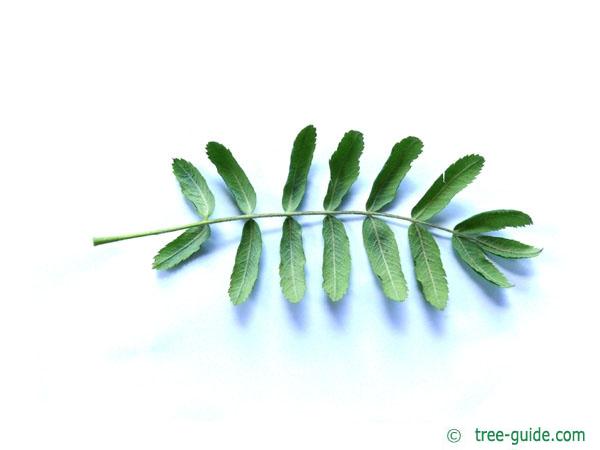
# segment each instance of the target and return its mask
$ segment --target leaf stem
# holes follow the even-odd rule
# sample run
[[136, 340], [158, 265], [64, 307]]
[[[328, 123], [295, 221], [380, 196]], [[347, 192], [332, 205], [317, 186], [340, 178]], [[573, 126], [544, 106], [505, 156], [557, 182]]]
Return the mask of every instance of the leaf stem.
[[427, 222], [400, 215], [382, 212], [351, 210], [331, 211], [323, 210], [321, 211], [303, 211], [263, 213], [246, 214], [199, 221], [183, 225], [152, 230], [143, 232], [119, 235], [115, 236], [97, 237], [93, 238], [93, 245], [96, 246], [124, 240], [173, 232], [203, 225], [210, 225], [220, 223], [244, 220], [277, 217], [311, 216], [318, 215], [356, 215], [374, 217], [382, 217], [410, 222], [437, 229], [453, 234], [460, 235], [463, 234], [448, 228]]

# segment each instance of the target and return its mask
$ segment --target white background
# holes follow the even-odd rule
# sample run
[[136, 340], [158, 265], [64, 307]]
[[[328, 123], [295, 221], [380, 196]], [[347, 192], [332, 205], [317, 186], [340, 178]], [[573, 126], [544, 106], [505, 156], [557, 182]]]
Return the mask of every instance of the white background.
[[[0, 332], [0, 448], [268, 448], [272, 447], [475, 448], [474, 428], [585, 429], [588, 442], [569, 448], [592, 448], [598, 445], [598, 378], [597, 171], [599, 103], [598, 15], [593, 2], [303, 2], [50, 2], [2, 1], [0, 8], [0, 126], [2, 218]], [[227, 288], [241, 223], [217, 225], [205, 253], [172, 273], [156, 273], [149, 268], [154, 254], [172, 235], [152, 237], [92, 248], [91, 236], [146, 230], [195, 220], [170, 171], [171, 157], [185, 157], [201, 168], [217, 198], [215, 218], [237, 212], [203, 149], [208, 140], [217, 140], [231, 148], [257, 189], [259, 212], [278, 210], [294, 134], [310, 122], [318, 128], [318, 141], [304, 208], [320, 208], [329, 176], [326, 162], [346, 129], [359, 129], [366, 135], [361, 174], [344, 206], [362, 208], [374, 178], [394, 143], [408, 135], [420, 136], [426, 147], [401, 187], [393, 210], [406, 214], [444, 168], [460, 156], [476, 151], [487, 157], [484, 172], [438, 219], [448, 226], [482, 209], [515, 208], [531, 213], [536, 225], [509, 234], [546, 249], [534, 261], [497, 262], [517, 286], [506, 291], [487, 286], [458, 262], [446, 238], [439, 239], [451, 289], [448, 308], [440, 314], [426, 305], [416, 287], [403, 223], [394, 227], [411, 293], [406, 303], [394, 304], [383, 299], [362, 249], [359, 220], [348, 220], [353, 262], [350, 292], [339, 305], [330, 304], [321, 290], [321, 235], [318, 217], [303, 219], [309, 289], [303, 303], [293, 306], [282, 299], [277, 278], [280, 219], [260, 221], [264, 242], [260, 279], [248, 304], [235, 308], [228, 301]], [[463, 432], [463, 442], [448, 444], [445, 432], [454, 426]]]

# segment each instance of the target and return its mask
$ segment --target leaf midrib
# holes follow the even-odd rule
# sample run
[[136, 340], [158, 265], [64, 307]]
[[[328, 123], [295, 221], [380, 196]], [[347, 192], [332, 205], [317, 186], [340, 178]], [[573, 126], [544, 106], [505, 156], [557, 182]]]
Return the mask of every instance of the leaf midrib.
[[[483, 241], [477, 238], [473, 240], [483, 246], [485, 251], [485, 247], [489, 247], [496, 250], [503, 252], [508, 253], [515, 256], [519, 256], [523, 255], [523, 253], [510, 249], [499, 247], [496, 245], [492, 244], [487, 241]], [[530, 249], [525, 250], [530, 253], [536, 253], [536, 252]]]
[[172, 259], [190, 246], [198, 239], [202, 236], [202, 231], [204, 230], [198, 230], [198, 234], [192, 238], [189, 242], [182, 247], [178, 248], [176, 252], [169, 256], [167, 258], [160, 262], [160, 266], [166, 263]]
[[[306, 165], [306, 161], [301, 158], [306, 155], [299, 151], [299, 155], [298, 158], [300, 161], [292, 159], [293, 166], [291, 168], [292, 172], [290, 173], [289, 180], [291, 183], [291, 191], [289, 195], [286, 207], [288, 211], [291, 207], [291, 203], [293, 200], [296, 193], [296, 188], [298, 183], [296, 179], [296, 175], [298, 166], [302, 166]], [[307, 143], [308, 137], [303, 135], [301, 143], [299, 141], [297, 148], [300, 150], [305, 150]], [[292, 154], [292, 158], [297, 155], [294, 154], [294, 148]]]
[[[465, 252], [471, 262], [472, 266], [475, 268], [489, 280], [497, 284], [496, 277], [488, 271], [488, 270], [478, 263], [477, 259], [473, 256], [471, 252], [464, 244], [464, 243], [460, 237], [456, 237], [456, 239], [459, 243], [461, 247]], [[501, 280], [502, 282], [502, 278], [498, 278]]]
[[289, 247], [289, 256], [290, 256], [289, 260], [290, 268], [292, 283], [294, 294], [294, 298], [297, 298], [298, 293], [297, 290], [295, 276], [294, 268], [293, 247], [293, 228], [292, 223], [290, 220], [289, 225], [290, 240], [288, 241]]
[[337, 176], [332, 176], [332, 184], [331, 193], [328, 204], [325, 209], [337, 209], [342, 200], [344, 195], [342, 194], [341, 198], [337, 205], [333, 208], [331, 207], [332, 201], [335, 197], [334, 195], [337, 188], [337, 185], [341, 178], [348, 178], [348, 174], [345, 169], [351, 162], [352, 158], [351, 158], [353, 151], [355, 143], [355, 137], [353, 137], [351, 144], [349, 147], [348, 155], [346, 155], [346, 158], [342, 158], [340, 165], [339, 170], [337, 170]]
[[377, 201], [380, 195], [383, 191], [387, 190], [387, 185], [395, 173], [394, 169], [401, 167], [402, 163], [400, 160], [398, 163], [392, 165], [395, 165], [392, 169], [391, 165], [387, 167], [384, 167], [385, 172], [382, 172], [388, 176], [383, 177], [383, 181], [380, 184], [378, 188], [374, 193], [373, 200], [370, 202], [371, 206], [369, 209], [376, 210], [380, 210], [381, 208], [376, 208]]
[[245, 284], [247, 276], [248, 269], [251, 257], [254, 238], [254, 226], [250, 227], [249, 242], [247, 256], [244, 262], [244, 268], [242, 276], [242, 281], [239, 283], [236, 298], [236, 304], [238, 300], [239, 302], [239, 298], [242, 288]]
[[[339, 177], [334, 177], [332, 180], [332, 187], [330, 192], [329, 201], [327, 202], [326, 209], [332, 209], [332, 207], [334, 195]], [[336, 205], [336, 207], [334, 209], [338, 207]]]
[[425, 263], [433, 288], [436, 297], [436, 301], [438, 298], [438, 293], [435, 280], [429, 264], [428, 257], [428, 255], [425, 249], [421, 235], [421, 231], [423, 231], [419, 229], [419, 226], [415, 226], [416, 231], [417, 229], [417, 234], [419, 241], [420, 246], [421, 248], [421, 252], [424, 257]]
[[[380, 250], [384, 264], [387, 273], [395, 293], [397, 297], [401, 297], [397, 289], [388, 264], [379, 236], [379, 234], [374, 221], [372, 224], [377, 244]], [[367, 220], [373, 220], [371, 217]]]
[[419, 214], [414, 218], [418, 219], [422, 218], [423, 212], [427, 210], [428, 207], [431, 207], [432, 203], [441, 195], [441, 193], [447, 190], [448, 186], [454, 183], [458, 177], [462, 175], [463, 173], [478, 163], [475, 161], [470, 164], [464, 168], [449, 180], [446, 180], [445, 173], [446, 175], [447, 170], [444, 171], [441, 176], [442, 178], [442, 187], [436, 192], [435, 192], [433, 196], [429, 201], [423, 208], [420, 214]]
[[464, 243], [461, 239], [457, 237], [456, 239], [467, 256], [471, 263], [471, 264], [480, 269], [482, 273], [486, 273], [483, 269], [476, 261], [469, 250], [468, 249], [464, 244]]
[[294, 198], [296, 186], [296, 176], [297, 168], [295, 164], [289, 177], [291, 186], [288, 196], [285, 208], [286, 210], [290, 210], [291, 209], [291, 205]]
[[247, 208], [244, 208], [249, 212], [251, 212], [253, 208], [252, 209], [251, 204], [243, 186], [236, 173], [233, 170], [232, 174], [238, 186], [239, 192], [240, 190], [242, 194], [246, 203]]
[[384, 189], [382, 188], [377, 190], [373, 198], [372, 202], [370, 202], [371, 207], [369, 209], [375, 210], [379, 210], [381, 208], [376, 208], [377, 202], [379, 197], [381, 193]]
[[198, 189], [198, 193], [204, 203], [204, 205], [202, 205], [206, 207], [206, 212], [205, 217], [208, 218], [209, 214], [209, 203], [204, 193], [202, 188], [198, 182], [196, 180], [192, 173], [188, 171], [187, 167], [183, 166], [183, 169], [182, 169], [185, 174], [186, 178], [191, 181], [194, 186]]
[[335, 253], [336, 241], [334, 231], [334, 227], [332, 217], [329, 218], [332, 243], [332, 255], [333, 263], [332, 261], [333, 273], [333, 292], [335, 297], [337, 297], [337, 281], [336, 258], [336, 251]]

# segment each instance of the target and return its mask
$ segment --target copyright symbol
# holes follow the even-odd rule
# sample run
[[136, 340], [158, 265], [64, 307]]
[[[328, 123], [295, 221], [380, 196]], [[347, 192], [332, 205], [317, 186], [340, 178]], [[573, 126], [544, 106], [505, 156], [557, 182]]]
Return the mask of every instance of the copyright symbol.
[[449, 442], [455, 443], [461, 440], [461, 434], [459, 430], [454, 428], [447, 431], [447, 438]]

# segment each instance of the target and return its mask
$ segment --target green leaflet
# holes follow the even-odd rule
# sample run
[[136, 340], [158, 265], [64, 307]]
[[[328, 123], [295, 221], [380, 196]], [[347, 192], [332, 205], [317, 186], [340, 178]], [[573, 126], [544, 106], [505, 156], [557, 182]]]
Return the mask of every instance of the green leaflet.
[[[195, 166], [186, 160], [175, 158], [172, 164], [173, 172], [179, 182], [182, 193], [195, 207], [199, 215], [207, 219], [214, 210], [214, 197], [205, 180]], [[173, 268], [187, 259], [197, 252], [201, 246], [210, 236], [210, 229], [208, 225], [188, 229], [161, 249], [154, 258], [153, 268], [159, 270], [165, 270]]]
[[159, 270], [165, 270], [173, 268], [200, 250], [201, 246], [210, 236], [210, 228], [206, 225], [188, 229], [175, 239], [162, 248], [154, 258], [153, 268]]
[[542, 249], [525, 244], [518, 241], [500, 237], [483, 235], [475, 238], [476, 241], [482, 249], [489, 253], [491, 253], [504, 258], [529, 258], [537, 256], [541, 253]]
[[447, 303], [448, 295], [448, 288], [445, 271], [441, 260], [439, 248], [430, 232], [422, 226], [417, 224], [411, 224], [408, 230], [409, 243], [415, 267], [415, 274], [425, 298], [433, 307], [440, 310], [444, 309]]
[[469, 239], [454, 235], [452, 236], [452, 245], [462, 260], [478, 274], [492, 283], [505, 288], [512, 287], [512, 285], [493, 263], [486, 257], [482, 249], [474, 242]]
[[253, 288], [258, 275], [259, 265], [262, 248], [262, 241], [260, 228], [254, 220], [248, 220], [244, 225], [241, 240], [237, 250], [234, 267], [231, 276], [230, 281], [229, 294], [231, 302], [235, 305], [243, 303], [249, 296]]
[[283, 208], [286, 212], [295, 211], [301, 202], [305, 192], [309, 170], [310, 168], [316, 143], [316, 130], [313, 125], [309, 125], [301, 130], [297, 136], [294, 142], [290, 160], [288, 176], [283, 192], [282, 203]]
[[349, 241], [343, 223], [335, 217], [329, 215], [324, 218], [322, 231], [324, 242], [323, 265], [323, 287], [330, 299], [335, 302], [341, 299], [346, 292], [349, 286], [349, 282], [351, 262], [350, 257]]
[[350, 188], [359, 175], [359, 160], [364, 146], [362, 133], [352, 130], [345, 133], [336, 150], [333, 154], [329, 162], [330, 172], [330, 179], [323, 205], [325, 210], [331, 211], [337, 209]]
[[280, 263], [279, 267], [280, 279], [280, 284], [284, 295], [291, 303], [297, 303], [303, 298], [306, 288], [304, 267], [306, 263], [302, 240], [302, 229], [300, 224], [289, 216], [283, 223], [282, 236], [280, 244]]
[[215, 202], [214, 197], [205, 180], [196, 167], [188, 161], [177, 158], [173, 160], [172, 166], [173, 172], [179, 182], [182, 193], [194, 206], [199, 215], [207, 219], [213, 213]]
[[225, 182], [232, 194], [240, 210], [245, 214], [251, 214], [256, 205], [256, 194], [251, 184], [246, 175], [229, 150], [221, 144], [214, 142], [209, 142], [206, 147], [208, 156], [210, 160], [216, 167], [218, 172]]
[[[300, 224], [289, 216], [284, 222], [280, 247], [280, 284], [285, 297], [293, 303], [299, 302], [304, 295], [306, 287], [304, 270], [305, 258], [302, 241], [302, 230]], [[283, 209], [288, 212], [296, 210], [302, 200], [306, 187], [308, 174], [312, 160], [316, 142], [316, 130], [314, 126], [308, 124], [297, 136], [293, 146], [287, 180], [284, 189], [282, 200]]]
[[409, 170], [413, 161], [420, 155], [423, 145], [421, 141], [415, 137], [407, 137], [400, 142], [395, 144], [390, 155], [384, 165], [374, 182], [368, 199], [366, 205], [367, 211], [378, 211], [394, 200], [399, 185]]
[[406, 281], [402, 271], [400, 258], [395, 237], [393, 232], [387, 223], [380, 219], [372, 217], [368, 217], [363, 222], [363, 239], [368, 258], [372, 269], [380, 281], [385, 295], [391, 300], [400, 301], [405, 300], [407, 295], [407, 290]]
[[477, 214], [457, 224], [454, 229], [462, 233], [479, 233], [500, 230], [507, 227], [518, 227], [531, 225], [532, 221], [529, 215], [517, 210], [493, 210]]
[[413, 218], [418, 220], [425, 221], [431, 218], [445, 208], [452, 198], [474, 180], [481, 170], [484, 163], [484, 158], [479, 155], [468, 155], [461, 158], [454, 163], [441, 175], [437, 179], [413, 209], [411, 213]]

